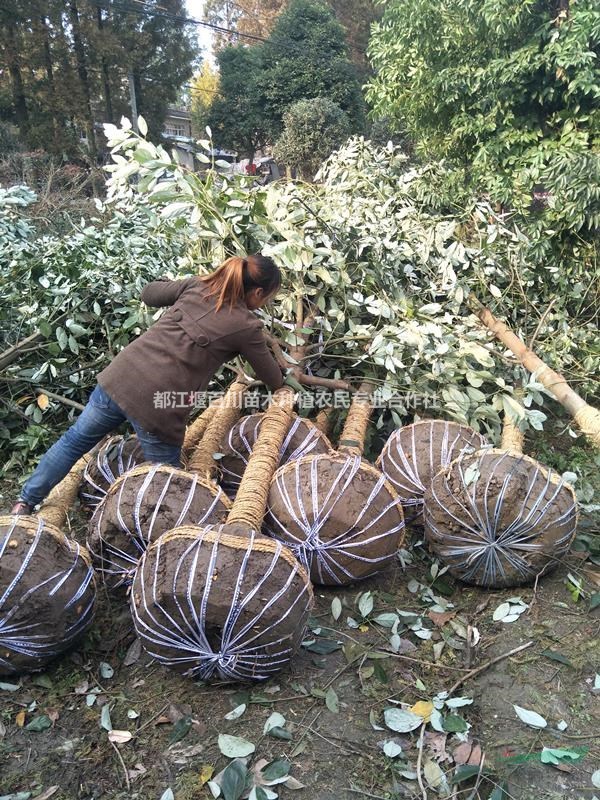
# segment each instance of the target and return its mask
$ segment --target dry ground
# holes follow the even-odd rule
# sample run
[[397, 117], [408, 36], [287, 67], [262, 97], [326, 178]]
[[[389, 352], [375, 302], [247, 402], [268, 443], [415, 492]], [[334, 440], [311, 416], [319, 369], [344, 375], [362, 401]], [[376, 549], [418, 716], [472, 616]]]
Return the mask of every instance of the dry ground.
[[[451, 782], [458, 759], [479, 762], [478, 743], [485, 758], [480, 774], [450, 785], [449, 796], [463, 800], [557, 800], [561, 798], [593, 799], [592, 773], [600, 767], [600, 690], [593, 687], [600, 665], [600, 608], [589, 611], [593, 584], [585, 583], [587, 595], [575, 602], [565, 583], [568, 572], [578, 577], [589, 564], [581, 554], [574, 554], [551, 575], [518, 592], [484, 592], [439, 578], [433, 589], [453, 604], [448, 617], [428, 618], [423, 588], [431, 585], [430, 562], [418, 546], [413, 563], [403, 569], [400, 563], [376, 579], [344, 590], [318, 590], [311, 640], [333, 642], [338, 649], [322, 655], [303, 648], [289, 671], [263, 687], [201, 686], [165, 670], [136, 651], [126, 602], [109, 598], [103, 590], [96, 625], [79, 647], [40, 675], [23, 677], [16, 690], [0, 689], [0, 796], [62, 800], [123, 799], [159, 800], [170, 787], [176, 800], [212, 797], [203, 783], [211, 767], [216, 775], [229, 762], [220, 752], [217, 741], [220, 732], [242, 737], [256, 744], [253, 760], [288, 758], [292, 774], [305, 788], [274, 787], [283, 799], [340, 800], [440, 797], [424, 777], [438, 764]], [[450, 688], [461, 678], [465, 683], [452, 694], [472, 698], [474, 702], [454, 711], [472, 726], [467, 736], [469, 745], [458, 750], [457, 734], [436, 733], [427, 725], [419, 768], [423, 785], [400, 774], [417, 771], [420, 730], [406, 734], [374, 729], [372, 722], [384, 728], [383, 711], [402, 701], [411, 705]], [[401, 656], [385, 652], [391, 632], [373, 622], [374, 616], [397, 609], [417, 612], [434, 633], [428, 641], [404, 630]], [[513, 623], [493, 622], [492, 612], [504, 599], [518, 594], [530, 607]], [[274, 710], [284, 715], [291, 742], [263, 735], [264, 723]], [[115, 746], [101, 724], [102, 706], [109, 706], [113, 728], [132, 732], [132, 741]], [[549, 722], [545, 730], [530, 728], [516, 716], [513, 704], [537, 711]], [[571, 751], [577, 760], [564, 757], [554, 766], [539, 761], [543, 746]], [[469, 671], [529, 641], [533, 645], [471, 677]], [[362, 619], [356, 601], [365, 591], [373, 592], [374, 607], [368, 619]], [[393, 759], [383, 754], [381, 743], [388, 739], [402, 745], [403, 754]], [[468, 647], [463, 635], [468, 624], [478, 629], [481, 641]], [[41, 717], [48, 717], [53, 726], [38, 732], [27, 727]], [[224, 715], [244, 702], [248, 708], [237, 720], [226, 720]], [[336, 622], [331, 613], [332, 598], [340, 598], [344, 609]], [[437, 664], [433, 647], [444, 638], [448, 641]], [[83, 538], [84, 520], [75, 516], [73, 533]], [[349, 616], [361, 623], [359, 628], [348, 627]], [[563, 719], [568, 725], [561, 733], [555, 726]], [[97, 696], [91, 707], [86, 699], [91, 693]]]

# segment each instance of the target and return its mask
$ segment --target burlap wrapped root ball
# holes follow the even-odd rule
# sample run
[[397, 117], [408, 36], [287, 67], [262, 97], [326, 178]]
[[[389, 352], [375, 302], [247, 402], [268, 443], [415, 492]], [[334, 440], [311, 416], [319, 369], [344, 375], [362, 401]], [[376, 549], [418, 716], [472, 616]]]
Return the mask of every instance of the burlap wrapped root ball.
[[79, 493], [80, 502], [84, 509], [91, 511], [101, 502], [109, 488], [120, 476], [145, 460], [141, 445], [136, 436], [127, 436], [116, 435], [99, 444], [91, 453], [83, 474], [82, 484]]
[[114, 589], [130, 583], [139, 559], [151, 542], [170, 529], [187, 524], [199, 525], [225, 522], [231, 503], [221, 488], [195, 474], [166, 465], [149, 464], [134, 468], [113, 483], [102, 502], [97, 508], [89, 524], [88, 545], [96, 566], [109, 588]]
[[1, 516], [0, 521], [0, 674], [23, 673], [42, 669], [51, 660], [72, 646], [91, 624], [94, 615], [96, 596], [95, 579], [90, 557], [86, 550], [41, 518], [29, 516]]
[[[235, 495], [248, 462], [254, 445], [258, 437], [265, 413], [254, 413], [243, 418], [229, 431], [223, 451], [223, 456], [219, 461], [221, 476], [221, 484], [230, 496]], [[308, 454], [326, 453], [333, 449], [326, 435], [309, 420], [293, 414], [293, 420], [280, 449], [280, 466]]]
[[423, 496], [433, 477], [453, 460], [463, 454], [475, 452], [487, 444], [485, 438], [470, 427], [455, 422], [440, 420], [423, 420], [397, 429], [390, 435], [376, 463], [379, 468], [395, 488], [401, 498], [407, 524], [422, 525]]
[[425, 537], [433, 553], [448, 567], [450, 573], [464, 582], [488, 588], [512, 587], [532, 581], [539, 575], [550, 571], [567, 552], [575, 534], [578, 514], [574, 491], [559, 475], [525, 455], [495, 449], [481, 451], [457, 459], [434, 477], [424, 497]]
[[307, 570], [313, 582], [326, 585], [348, 584], [379, 572], [391, 563], [403, 540], [404, 522], [402, 507], [397, 493], [380, 471], [356, 455], [339, 453], [303, 457], [279, 468], [272, 479], [263, 529], [266, 533], [287, 545]]
[[136, 630], [145, 649], [161, 663], [187, 676], [204, 680], [215, 679], [242, 681], [266, 680], [287, 666], [300, 646], [313, 601], [312, 589], [307, 574], [290, 552], [280, 544], [251, 530], [244, 524], [235, 523], [206, 528], [182, 527], [164, 534], [146, 551], [136, 572], [131, 595], [131, 607]]

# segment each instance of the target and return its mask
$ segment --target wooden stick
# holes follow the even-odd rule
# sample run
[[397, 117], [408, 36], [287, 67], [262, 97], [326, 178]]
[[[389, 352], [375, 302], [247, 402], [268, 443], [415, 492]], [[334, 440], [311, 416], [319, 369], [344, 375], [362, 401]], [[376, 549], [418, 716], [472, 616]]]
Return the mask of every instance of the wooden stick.
[[418, 756], [416, 768], [418, 783], [422, 793], [423, 800], [427, 800], [428, 795], [423, 782], [421, 770], [424, 741], [424, 735], [426, 726], [426, 722], [424, 721], [421, 726], [418, 747]]
[[563, 406], [571, 415], [584, 435], [589, 438], [593, 445], [600, 448], [600, 411], [591, 406], [571, 388], [563, 376], [546, 365], [507, 325], [496, 318], [488, 308], [472, 297], [470, 301], [482, 323], [516, 356], [522, 365], [532, 373], [536, 374], [537, 379]]
[[451, 696], [463, 683], [481, 673], [497, 663], [507, 658], [532, 646], [535, 642], [531, 641], [525, 644], [511, 650], [486, 662], [482, 665], [470, 671], [456, 682], [448, 691], [448, 695]]

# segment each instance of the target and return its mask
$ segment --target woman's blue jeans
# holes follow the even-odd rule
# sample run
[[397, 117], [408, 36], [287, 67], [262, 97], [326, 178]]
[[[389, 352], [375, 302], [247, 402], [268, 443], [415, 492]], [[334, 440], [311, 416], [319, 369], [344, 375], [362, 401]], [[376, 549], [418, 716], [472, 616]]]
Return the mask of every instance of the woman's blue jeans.
[[41, 459], [36, 469], [24, 485], [20, 495], [21, 499], [33, 506], [39, 504], [56, 484], [60, 482], [79, 458], [92, 449], [102, 438], [128, 419], [132, 426], [140, 442], [146, 460], [180, 466], [181, 447], [161, 441], [157, 436], [143, 429], [135, 420], [128, 418], [122, 410], [98, 384], [94, 389], [84, 409], [75, 422], [47, 452]]

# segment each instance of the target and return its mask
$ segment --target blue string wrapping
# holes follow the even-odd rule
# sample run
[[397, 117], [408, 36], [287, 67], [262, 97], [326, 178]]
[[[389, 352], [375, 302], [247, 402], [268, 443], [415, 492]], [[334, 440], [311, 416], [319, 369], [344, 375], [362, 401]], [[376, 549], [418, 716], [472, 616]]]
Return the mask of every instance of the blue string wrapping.
[[491, 449], [461, 456], [434, 477], [424, 496], [425, 536], [431, 550], [448, 567], [451, 574], [467, 583], [493, 588], [510, 587], [533, 581], [538, 576], [551, 570], [568, 551], [576, 531], [578, 512], [574, 491], [559, 475], [527, 456]]
[[310, 575], [312, 582], [327, 585], [342, 585], [366, 578], [384, 569], [394, 558], [403, 538], [404, 518], [399, 498], [393, 487], [380, 472], [357, 455], [332, 454], [303, 457], [280, 467], [275, 474], [271, 483], [263, 531], [288, 546]]
[[131, 608], [136, 630], [146, 651], [164, 665], [186, 676], [204, 680], [265, 681], [287, 666], [301, 643], [313, 601], [312, 589], [306, 572], [289, 551], [281, 545], [238, 523], [206, 527], [184, 526], [163, 534], [144, 554], [135, 575], [131, 596]]
[[[223, 456], [219, 462], [222, 486], [230, 496], [234, 496], [238, 489], [253, 448], [258, 437], [264, 413], [255, 413], [247, 416], [238, 421], [229, 432], [223, 451]], [[316, 454], [329, 452], [333, 449], [327, 437], [311, 421], [293, 414], [293, 420], [280, 449], [280, 466], [310, 453]]]
[[140, 465], [122, 476], [111, 486], [102, 502], [97, 508], [89, 524], [88, 545], [96, 566], [109, 588], [114, 589], [130, 584], [139, 560], [149, 544], [170, 529], [187, 524], [199, 525], [223, 522], [227, 516], [231, 503], [221, 488], [195, 474], [166, 465]]
[[52, 659], [64, 652], [87, 630], [93, 620], [96, 598], [96, 585], [90, 557], [86, 550], [41, 518], [17, 516], [2, 516], [0, 520], [0, 674], [20, 673], [41, 670]]
[[468, 426], [454, 422], [441, 420], [422, 420], [398, 429], [390, 435], [377, 461], [376, 465], [393, 485], [400, 496], [403, 506], [407, 524], [422, 524], [423, 495], [434, 475], [463, 453], [471, 453], [487, 445], [485, 438]]

